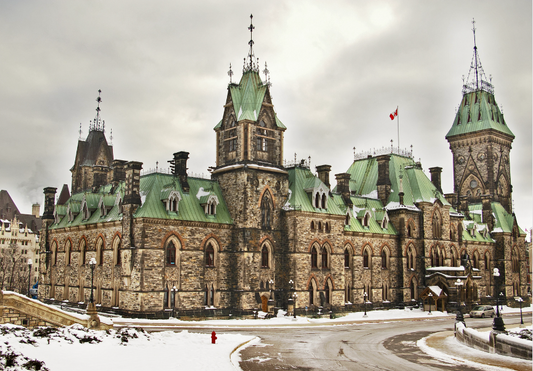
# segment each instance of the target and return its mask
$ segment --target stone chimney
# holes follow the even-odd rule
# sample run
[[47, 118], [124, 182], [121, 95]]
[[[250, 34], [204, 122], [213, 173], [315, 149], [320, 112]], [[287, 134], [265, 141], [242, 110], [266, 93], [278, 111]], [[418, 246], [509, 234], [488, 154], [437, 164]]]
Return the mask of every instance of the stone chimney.
[[433, 168], [429, 168], [429, 169], [431, 176], [431, 181], [438, 191], [442, 194], [441, 182], [441, 178], [442, 168], [440, 167], [431, 167]]
[[342, 198], [347, 205], [351, 207], [352, 203], [350, 197], [350, 191], [349, 184], [351, 176], [349, 173], [340, 173], [335, 175], [337, 183], [337, 192], [341, 194]]
[[112, 181], [114, 182], [118, 182], [123, 181], [126, 179], [125, 170], [125, 166], [127, 162], [128, 161], [120, 160], [113, 160], [112, 166], [113, 170], [113, 177]]
[[36, 217], [36, 218], [40, 218], [40, 204], [38, 203], [34, 203], [32, 206], [32, 215]]
[[330, 188], [329, 174], [331, 169], [331, 165], [319, 165], [321, 166], [316, 166], [316, 170], [318, 174], [319, 179], [329, 188]]
[[53, 216], [55, 204], [55, 196], [57, 188], [52, 187], [51, 187], [44, 188], [45, 201], [44, 204], [44, 212], [42, 218], [44, 220], [53, 220], [54, 218], [54, 214]]
[[187, 178], [187, 161], [189, 157], [189, 152], [181, 151], [173, 154], [174, 158], [172, 161], [170, 161], [174, 176], [179, 177], [180, 183], [184, 192], [189, 192], [189, 186]]
[[125, 169], [125, 180], [126, 184], [124, 197], [123, 201], [123, 205], [141, 205], [140, 190], [140, 172], [142, 168], [142, 162], [131, 161], [126, 164]]
[[389, 167], [390, 155], [381, 155], [376, 157], [378, 164], [378, 177], [376, 185], [377, 185], [378, 197], [384, 206], [387, 205], [388, 199], [390, 195], [391, 191], [391, 182], [389, 176]]

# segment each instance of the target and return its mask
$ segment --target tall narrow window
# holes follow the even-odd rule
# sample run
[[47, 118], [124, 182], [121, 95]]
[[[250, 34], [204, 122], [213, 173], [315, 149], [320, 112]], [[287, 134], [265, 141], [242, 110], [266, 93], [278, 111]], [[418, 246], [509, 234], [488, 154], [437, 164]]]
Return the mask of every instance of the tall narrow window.
[[311, 250], [311, 268], [317, 268], [318, 266], [318, 262], [317, 251], [315, 247], [313, 246]]
[[388, 255], [386, 249], [384, 249], [386, 248], [382, 249], [381, 256], [382, 267], [383, 269], [387, 269], [388, 267]]
[[369, 256], [368, 249], [365, 249], [363, 253], [363, 267], [365, 268], [369, 268]]
[[328, 252], [326, 247], [323, 247], [321, 257], [321, 262], [322, 268], [328, 268]]
[[326, 304], [330, 304], [330, 289], [329, 280], [327, 280], [324, 288], [325, 294], [325, 302]]
[[312, 282], [309, 286], [309, 305], [314, 305], [314, 288], [312, 284]]
[[345, 268], [349, 268], [350, 266], [350, 254], [348, 248], [346, 248], [344, 252], [344, 266]]
[[65, 245], [65, 265], [70, 265], [71, 263], [71, 244], [70, 240], [68, 240]]
[[327, 209], [327, 197], [325, 193], [323, 195], [322, 193], [321, 202], [321, 208], [323, 209]]
[[436, 212], [435, 211], [432, 222], [432, 226], [433, 238], [436, 239], [440, 239], [442, 235], [442, 229], [440, 217], [438, 213]]
[[210, 244], [208, 244], [208, 245], [205, 252], [205, 263], [207, 267], [213, 267], [214, 265], [214, 249], [212, 245]]
[[166, 264], [169, 265], [175, 265], [176, 263], [176, 247], [173, 241], [169, 241], [168, 245], [167, 243], [166, 254]]
[[85, 239], [82, 239], [80, 242], [80, 250], [79, 261], [80, 265], [84, 265], [86, 262], [86, 248]]
[[261, 256], [261, 267], [264, 268], [268, 268], [269, 266], [269, 252], [267, 246], [263, 246]]
[[272, 201], [270, 197], [270, 192], [266, 191], [263, 196], [262, 200], [261, 201], [261, 228], [264, 229], [271, 229], [272, 217]]

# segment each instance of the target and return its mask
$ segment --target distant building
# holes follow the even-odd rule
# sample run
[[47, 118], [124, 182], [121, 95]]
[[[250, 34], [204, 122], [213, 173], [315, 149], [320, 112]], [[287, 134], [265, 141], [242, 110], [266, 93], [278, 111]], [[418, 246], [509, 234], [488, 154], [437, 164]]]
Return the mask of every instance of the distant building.
[[38, 234], [42, 226], [42, 221], [40, 218], [40, 205], [36, 203], [32, 205], [32, 214], [21, 214], [16, 205], [9, 194], [7, 190], [0, 190], [0, 219], [8, 220], [10, 221], [17, 217], [18, 221], [26, 225]]
[[[527, 293], [525, 234], [516, 221], [511, 200], [510, 148], [514, 137], [496, 103], [492, 86], [486, 79], [479, 63], [472, 66], [473, 72], [464, 86], [460, 108], [447, 137], [453, 155], [454, 193], [444, 195], [441, 188], [441, 167], [430, 168], [431, 180], [410, 153], [395, 149], [358, 156], [344, 173], [335, 174], [336, 187], [330, 183], [330, 165], [316, 166], [316, 176], [307, 161], [283, 162], [285, 126], [277, 116], [271, 99], [269, 78], [262, 82], [251, 43], [240, 83], [230, 82], [221, 121], [215, 126], [216, 165], [211, 169], [211, 180], [187, 175], [188, 152], [173, 153], [171, 173], [154, 172], [141, 175], [142, 163], [115, 160], [100, 123], [100, 97], [96, 117], [85, 142], [80, 140], [72, 172], [72, 194], [66, 202], [55, 203], [56, 188], [46, 188], [41, 246], [39, 298], [87, 303], [94, 277], [95, 299], [102, 307], [137, 316], [166, 316], [174, 309], [182, 313], [206, 315], [214, 310], [236, 312], [287, 306], [289, 297], [295, 297], [297, 311], [322, 307], [337, 310], [363, 307], [363, 301], [386, 307], [423, 301], [439, 309], [490, 301], [501, 293], [507, 299]], [[89, 263], [94, 258], [93, 272]]]
[[[31, 285], [35, 284], [38, 278], [39, 256], [39, 238], [37, 233], [21, 223], [15, 215], [13, 220], [0, 219], [0, 288], [26, 294], [28, 289], [28, 278]], [[31, 262], [31, 273], [29, 270]]]

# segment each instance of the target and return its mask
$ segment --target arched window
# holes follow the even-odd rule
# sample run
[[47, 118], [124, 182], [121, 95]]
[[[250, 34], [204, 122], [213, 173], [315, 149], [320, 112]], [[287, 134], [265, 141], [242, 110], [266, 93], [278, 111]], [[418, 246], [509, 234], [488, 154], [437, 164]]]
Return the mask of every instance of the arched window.
[[330, 223], [328, 222], [326, 222], [325, 225], [325, 231], [326, 233], [330, 233], [331, 231]]
[[273, 204], [271, 198], [270, 192], [266, 191], [263, 196], [261, 202], [261, 228], [264, 229], [271, 229]]
[[381, 254], [382, 269], [388, 269], [389, 267], [388, 250], [385, 248], [383, 248]]
[[57, 261], [57, 251], [58, 249], [57, 242], [54, 241], [55, 242], [52, 245], [51, 253], [52, 251], [51, 259], [51, 265], [54, 266], [56, 265]]
[[347, 247], [344, 251], [344, 267], [346, 268], [350, 268], [350, 253], [348, 248]]
[[261, 256], [261, 267], [264, 268], [268, 268], [269, 266], [269, 253], [267, 245], [262, 247]]
[[511, 255], [512, 267], [512, 272], [516, 273], [520, 272], [520, 269], [519, 256], [517, 251], [516, 248], [513, 248]]
[[484, 266], [485, 270], [490, 270], [490, 257], [488, 252], [486, 252], [484, 256]]
[[163, 300], [163, 306], [164, 308], [168, 308], [170, 307], [169, 296], [169, 290], [168, 286], [165, 286]]
[[209, 243], [206, 248], [205, 253], [205, 263], [207, 267], [214, 267], [215, 263], [214, 254], [214, 249], [211, 243]]
[[474, 251], [473, 262], [473, 267], [477, 269], [479, 269], [479, 256], [477, 250], [475, 253]]
[[412, 245], [411, 244], [408, 248], [407, 257], [407, 268], [413, 270], [411, 269], [415, 269], [415, 265], [416, 251]]
[[442, 236], [442, 225], [439, 213], [435, 210], [432, 221], [432, 226], [433, 238], [436, 239], [440, 239]]
[[322, 223], [320, 220], [318, 223], [318, 231], [321, 232], [322, 232]]
[[320, 194], [317, 192], [315, 195], [315, 208], [320, 208], [320, 203], [321, 197], [320, 199]]
[[363, 267], [365, 268], [369, 268], [370, 266], [370, 256], [368, 248], [365, 248], [363, 254]]
[[323, 195], [322, 193], [321, 202], [321, 208], [323, 209], [327, 209], [327, 197], [325, 193]]
[[311, 231], [315, 231], [315, 222], [313, 221], [311, 221]]
[[329, 256], [328, 251], [326, 247], [323, 247], [322, 249], [321, 258], [321, 262], [322, 268], [326, 269], [329, 268]]
[[382, 301], [389, 301], [388, 291], [388, 287], [386, 283], [383, 283], [382, 290]]
[[363, 227], [369, 227], [370, 213], [367, 212], [364, 216], [363, 221]]
[[79, 262], [80, 265], [85, 265], [86, 261], [86, 244], [85, 239], [81, 239], [80, 243]]
[[318, 266], [318, 260], [317, 251], [315, 246], [313, 246], [311, 250], [311, 268], [317, 268]]
[[176, 265], [176, 246], [172, 240], [167, 244], [165, 253], [166, 265]]
[[104, 242], [102, 238], [100, 237], [97, 242], [96, 251], [96, 255], [97, 265], [103, 265], [103, 258]]
[[350, 285], [348, 284], [346, 284], [345, 291], [345, 303], [351, 303], [351, 294], [352, 290]]
[[452, 247], [451, 254], [451, 267], [456, 267], [457, 265], [458, 258], [457, 257], [457, 253], [455, 249], [453, 248]]
[[120, 255], [120, 245], [121, 241], [120, 237], [116, 236], [113, 242], [113, 265], [119, 265], [121, 264]]
[[65, 265], [70, 265], [71, 263], [71, 249], [72, 251], [71, 241], [69, 240], [68, 239], [65, 245]]

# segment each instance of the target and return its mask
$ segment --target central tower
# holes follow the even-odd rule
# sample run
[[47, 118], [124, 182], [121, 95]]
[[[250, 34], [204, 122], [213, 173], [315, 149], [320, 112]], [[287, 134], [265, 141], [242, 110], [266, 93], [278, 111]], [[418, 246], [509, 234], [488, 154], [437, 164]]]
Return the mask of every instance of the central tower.
[[259, 63], [253, 53], [253, 33], [254, 27], [251, 23], [249, 27], [251, 37], [249, 43], [250, 47], [248, 57], [244, 59], [243, 74], [239, 84], [232, 83], [231, 79], [233, 72], [230, 64], [230, 82], [222, 119], [214, 129], [217, 135], [216, 162], [217, 168], [239, 163], [254, 163], [271, 166], [281, 167], [283, 163], [283, 134], [286, 128], [276, 115], [269, 91], [270, 86], [267, 66], [263, 71], [265, 75], [265, 81], [262, 81], [259, 72]]

